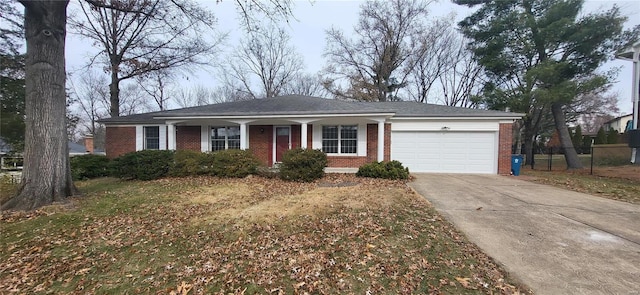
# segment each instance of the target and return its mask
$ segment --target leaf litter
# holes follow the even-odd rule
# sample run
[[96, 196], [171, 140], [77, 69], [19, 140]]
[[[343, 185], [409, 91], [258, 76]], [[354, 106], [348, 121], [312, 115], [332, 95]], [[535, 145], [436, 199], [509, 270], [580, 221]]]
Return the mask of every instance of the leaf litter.
[[[131, 182], [113, 186], [114, 180], [106, 179], [81, 183], [80, 188], [95, 192], [84, 198], [74, 200], [75, 206], [65, 209], [47, 209], [26, 213], [3, 213], [1, 217], [0, 289], [3, 294], [48, 293], [268, 294], [527, 294], [531, 292], [512, 282], [500, 267], [436, 213], [427, 201], [413, 192], [404, 182], [328, 174], [323, 180], [312, 183], [292, 183], [270, 178], [250, 177], [239, 179], [222, 179], [209, 177], [173, 178], [147, 182]], [[109, 185], [109, 191], [96, 189], [101, 185]]]

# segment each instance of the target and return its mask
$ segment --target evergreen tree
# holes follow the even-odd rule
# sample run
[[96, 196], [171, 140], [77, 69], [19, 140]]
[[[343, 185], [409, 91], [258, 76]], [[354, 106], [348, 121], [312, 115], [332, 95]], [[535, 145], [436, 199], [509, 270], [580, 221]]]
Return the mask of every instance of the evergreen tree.
[[479, 63], [484, 66], [487, 76], [485, 104], [494, 109], [503, 109], [508, 106], [513, 111], [525, 113], [523, 120], [523, 143], [527, 151], [527, 159], [530, 159], [532, 141], [542, 128], [542, 118], [551, 114], [564, 151], [568, 169], [582, 168], [582, 163], [575, 152], [567, 125], [566, 109], [581, 95], [602, 89], [612, 81], [613, 77], [597, 71], [598, 67], [613, 57], [616, 51], [637, 41], [640, 28], [636, 27], [623, 33], [624, 24], [627, 19], [618, 7], [587, 14], [582, 11], [584, 0], [503, 0], [499, 1], [485, 0], [453, 0], [459, 4], [478, 8], [460, 23], [460, 28], [464, 35], [472, 40], [469, 45]]
[[595, 139], [594, 144], [606, 144], [607, 142], [607, 135], [603, 127], [600, 127], [598, 131]]
[[583, 153], [588, 154], [590, 154], [591, 153], [592, 139], [590, 136], [585, 135], [582, 139], [582, 147]]
[[577, 125], [574, 130], [572, 134], [572, 141], [573, 145], [576, 150], [576, 152], [580, 154], [581, 153], [583, 152], [582, 147], [582, 143], [583, 137], [580, 125]]
[[606, 140], [608, 144], [617, 144], [619, 141], [619, 135], [618, 131], [612, 128], [610, 128], [607, 134]]

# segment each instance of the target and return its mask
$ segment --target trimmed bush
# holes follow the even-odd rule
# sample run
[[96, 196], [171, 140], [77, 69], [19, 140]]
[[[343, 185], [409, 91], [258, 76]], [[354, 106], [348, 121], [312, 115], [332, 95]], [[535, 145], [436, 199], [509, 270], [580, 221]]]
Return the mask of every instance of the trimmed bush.
[[174, 163], [169, 174], [172, 176], [192, 176], [196, 175], [205, 174], [206, 172], [204, 165], [205, 157], [206, 159], [207, 154], [198, 151], [188, 150], [179, 150], [175, 151], [174, 158]]
[[71, 173], [74, 180], [82, 180], [101, 177], [108, 176], [109, 174], [109, 160], [106, 156], [102, 155], [96, 155], [88, 154], [86, 155], [75, 156], [70, 158]]
[[167, 150], [144, 150], [135, 152], [128, 153], [112, 160], [110, 167], [112, 176], [124, 179], [153, 180], [167, 176], [174, 162], [174, 152]]
[[393, 160], [395, 161], [372, 162], [361, 166], [355, 176], [364, 177], [376, 178], [393, 179], [409, 179], [409, 169], [404, 167], [401, 162]]
[[323, 177], [324, 175], [324, 168], [327, 166], [328, 162], [326, 154], [319, 150], [297, 148], [297, 149], [288, 150], [283, 155], [282, 162], [279, 168], [280, 170], [280, 177], [285, 180], [306, 182], [310, 182]]
[[260, 164], [251, 151], [247, 150], [242, 150], [232, 149], [230, 150], [225, 150], [204, 154], [203, 159], [201, 163], [204, 169], [204, 173], [215, 176], [222, 177], [228, 177], [241, 178], [256, 173], [257, 169]]

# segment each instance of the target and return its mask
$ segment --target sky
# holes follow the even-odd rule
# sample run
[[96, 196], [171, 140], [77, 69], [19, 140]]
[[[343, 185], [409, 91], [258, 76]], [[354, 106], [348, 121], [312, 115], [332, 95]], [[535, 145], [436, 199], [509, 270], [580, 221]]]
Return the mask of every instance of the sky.
[[[325, 31], [333, 27], [338, 28], [349, 35], [358, 18], [359, 8], [363, 1], [347, 0], [296, 0], [294, 5], [294, 17], [287, 22], [281, 23], [291, 36], [291, 43], [304, 58], [306, 73], [317, 73], [325, 66], [325, 60], [322, 55], [325, 48]], [[243, 31], [238, 22], [239, 15], [236, 10], [235, 0], [208, 0], [201, 3], [210, 8], [218, 18], [220, 29], [229, 32], [228, 48], [235, 46], [242, 35]], [[603, 70], [620, 67], [620, 71], [617, 81], [613, 86], [612, 91], [618, 94], [620, 114], [631, 113], [632, 108], [631, 93], [632, 62], [628, 61], [614, 60], [604, 65]], [[584, 8], [585, 12], [594, 12], [606, 10], [615, 4], [622, 7], [621, 11], [628, 17], [627, 28], [640, 23], [640, 0], [615, 1], [609, 0], [586, 0]], [[73, 34], [67, 34], [67, 70], [76, 71], [84, 65], [95, 50], [88, 46], [88, 42]], [[444, 16], [454, 17], [459, 21], [473, 11], [465, 6], [459, 6], [447, 1], [440, 0], [429, 6], [431, 17], [438, 18]], [[196, 71], [188, 81], [182, 81], [179, 85], [194, 84], [206, 84], [210, 86], [211, 77], [216, 77], [215, 71]]]

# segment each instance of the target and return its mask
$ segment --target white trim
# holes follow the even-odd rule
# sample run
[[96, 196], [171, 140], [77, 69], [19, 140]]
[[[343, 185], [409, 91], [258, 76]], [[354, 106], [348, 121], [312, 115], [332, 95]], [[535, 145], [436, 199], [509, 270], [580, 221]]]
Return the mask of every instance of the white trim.
[[201, 125], [201, 152], [209, 152], [210, 150], [210, 126], [206, 125]]
[[320, 118], [343, 117], [367, 117], [392, 116], [396, 113], [365, 113], [361, 114], [347, 113], [342, 114], [320, 114], [298, 115], [256, 115], [234, 116], [184, 116], [180, 117], [162, 116], [157, 116], [153, 117], [154, 119], [177, 120], [200, 119], [223, 119], [227, 120], [242, 119], [266, 119], [273, 118], [290, 120], [295, 121], [299, 118]]
[[495, 120], [491, 121], [452, 120], [445, 121], [439, 120], [414, 120], [410, 121], [400, 121], [392, 122], [391, 127], [391, 132], [398, 131], [446, 131], [450, 132], [457, 131], [499, 131], [499, 121]]
[[[327, 153], [328, 156], [337, 157], [342, 157], [367, 156], [367, 123], [355, 123], [351, 124], [347, 123], [339, 124], [326, 122], [321, 124], [313, 124], [313, 149], [318, 149], [322, 150], [322, 127], [325, 126], [357, 126], [357, 149], [356, 153]], [[340, 149], [340, 144], [339, 142], [338, 149]], [[340, 127], [338, 131], [340, 134]], [[340, 136], [338, 140], [340, 142]]]
[[247, 140], [247, 123], [243, 122], [241, 123], [240, 124], [240, 149], [242, 150], [246, 150], [248, 141]]
[[157, 125], [149, 124], [147, 125], [136, 125], [136, 151], [140, 151], [145, 149], [145, 138], [144, 127], [158, 127], [159, 133], [159, 150], [167, 150], [167, 125]]
[[308, 126], [306, 122], [305, 123], [301, 123], [301, 141], [300, 145], [302, 149], [306, 149], [307, 148], [308, 134]]
[[377, 125], [378, 130], [377, 151], [377, 161], [379, 162], [384, 161], [385, 133], [385, 124], [384, 120], [380, 120]]
[[273, 162], [278, 164], [276, 155], [277, 146], [276, 148], [277, 134], [276, 129], [285, 127], [289, 129], [289, 138], [288, 149], [291, 149], [292, 145], [292, 129], [291, 125], [274, 125], [272, 129], [273, 129], [273, 137], [272, 150]]
[[426, 117], [428, 116], [422, 117], [393, 117], [390, 119], [394, 121], [397, 120], [461, 120], [459, 121], [468, 120], [509, 120], [513, 123], [513, 120], [522, 119], [520, 118], [524, 117], [518, 114], [517, 116], [506, 116], [484, 117], [463, 117], [457, 116], [439, 117]]

